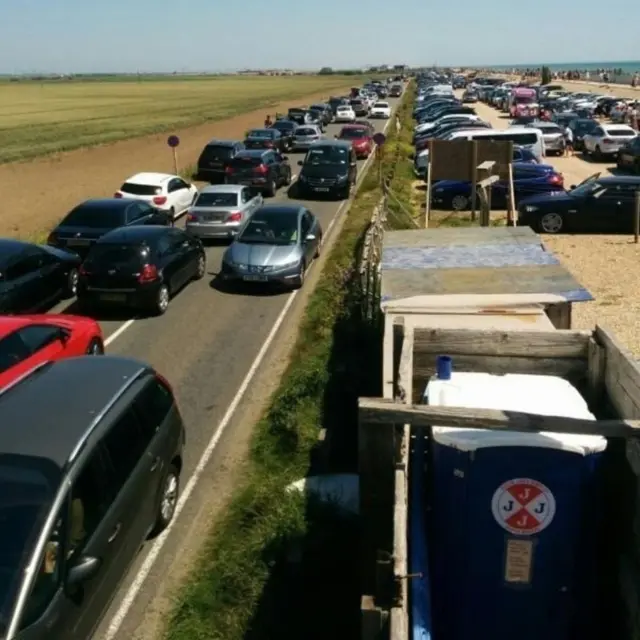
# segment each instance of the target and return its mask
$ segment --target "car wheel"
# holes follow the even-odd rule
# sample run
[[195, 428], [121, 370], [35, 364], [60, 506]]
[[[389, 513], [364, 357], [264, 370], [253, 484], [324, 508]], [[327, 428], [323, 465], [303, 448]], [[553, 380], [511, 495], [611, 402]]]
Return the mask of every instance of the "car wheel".
[[602, 152], [599, 146], [597, 146], [596, 145], [594, 154], [597, 160], [601, 160], [602, 158]]
[[164, 284], [159, 287], [154, 305], [154, 311], [156, 315], [163, 315], [167, 310], [169, 305], [170, 299], [170, 293], [167, 285]]
[[275, 180], [272, 180], [267, 191], [267, 195], [270, 197], [274, 197], [276, 195], [277, 191], [277, 185]]
[[97, 338], [93, 338], [90, 342], [88, 346], [86, 351], [87, 355], [103, 355], [105, 351], [103, 342]]
[[452, 209], [456, 211], [464, 211], [468, 210], [470, 201], [468, 197], [464, 195], [460, 194], [453, 197], [451, 203]]
[[67, 275], [67, 279], [65, 287], [65, 297], [75, 297], [77, 294], [79, 276], [79, 272], [77, 268], [72, 268]]
[[206, 272], [206, 258], [204, 254], [201, 254], [198, 258], [195, 275], [194, 276], [194, 280], [200, 280], [205, 276]]
[[151, 537], [156, 536], [168, 527], [173, 519], [178, 501], [180, 485], [180, 477], [178, 468], [175, 464], [171, 464], [163, 480], [161, 491], [156, 514], [156, 519], [151, 532]]
[[551, 234], [560, 233], [564, 227], [564, 220], [562, 215], [557, 213], [546, 213], [540, 217], [538, 224], [539, 231]]
[[321, 233], [318, 236], [318, 241], [313, 258], [314, 260], [319, 258], [321, 253], [322, 237]]
[[284, 182], [284, 186], [288, 186], [290, 185], [292, 181], [292, 177], [291, 170], [288, 170], [285, 176]]
[[293, 289], [300, 289], [303, 285], [305, 280], [306, 272], [306, 265], [304, 261], [301, 261], [299, 272], [297, 276], [293, 282]]

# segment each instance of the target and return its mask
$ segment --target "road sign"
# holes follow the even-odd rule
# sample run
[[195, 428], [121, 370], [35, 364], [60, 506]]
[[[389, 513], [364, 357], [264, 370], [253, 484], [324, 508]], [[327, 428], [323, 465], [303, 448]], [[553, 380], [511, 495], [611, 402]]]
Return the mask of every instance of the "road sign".
[[167, 140], [167, 143], [169, 147], [174, 148], [178, 147], [180, 143], [180, 138], [176, 135], [170, 135]]
[[543, 484], [532, 479], [524, 478], [518, 478], [503, 483], [495, 492], [492, 499], [491, 508], [494, 517], [499, 526], [512, 534], [527, 536], [539, 533], [550, 525], [555, 515], [556, 505], [555, 499], [551, 491]]
[[382, 146], [385, 142], [386, 141], [386, 137], [384, 133], [379, 132], [375, 134], [374, 133], [373, 140], [378, 146]]

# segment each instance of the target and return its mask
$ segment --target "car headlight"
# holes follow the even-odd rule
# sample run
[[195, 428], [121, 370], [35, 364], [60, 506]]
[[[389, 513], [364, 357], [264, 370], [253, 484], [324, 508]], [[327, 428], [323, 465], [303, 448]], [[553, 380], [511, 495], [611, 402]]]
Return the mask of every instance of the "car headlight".
[[528, 205], [524, 208], [526, 213], [532, 213], [538, 210], [538, 206]]
[[340, 182], [344, 182], [348, 179], [348, 175], [346, 174], [345, 174], [337, 177], [337, 181]]
[[229, 260], [228, 263], [230, 266], [236, 269], [241, 271], [248, 270], [248, 265], [243, 263], [240, 263]]

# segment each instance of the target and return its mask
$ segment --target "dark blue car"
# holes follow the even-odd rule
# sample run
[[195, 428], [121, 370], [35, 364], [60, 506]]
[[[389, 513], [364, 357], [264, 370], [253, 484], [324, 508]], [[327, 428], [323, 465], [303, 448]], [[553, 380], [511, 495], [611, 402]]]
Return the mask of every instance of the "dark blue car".
[[[513, 167], [514, 189], [514, 196], [517, 204], [521, 199], [539, 194], [546, 194], [552, 192], [563, 191], [563, 176], [556, 172], [555, 168], [551, 165], [522, 162], [514, 162]], [[432, 203], [434, 207], [443, 208], [451, 208], [458, 211], [469, 210], [471, 202], [472, 184], [466, 181], [444, 180], [436, 182], [433, 186]], [[508, 182], [501, 180], [493, 185], [491, 195], [492, 207], [503, 208], [507, 205], [508, 189]]]

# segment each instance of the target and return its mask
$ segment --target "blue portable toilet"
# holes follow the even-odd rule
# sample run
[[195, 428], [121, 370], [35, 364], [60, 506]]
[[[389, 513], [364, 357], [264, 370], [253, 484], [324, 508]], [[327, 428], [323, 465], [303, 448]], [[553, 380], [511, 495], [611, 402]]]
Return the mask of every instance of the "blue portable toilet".
[[[524, 433], [432, 427], [432, 516], [432, 599], [435, 635], [438, 640], [552, 640], [589, 639], [582, 633], [595, 627], [594, 611], [596, 534], [599, 515], [596, 474], [607, 440], [599, 436], [546, 433]], [[452, 372], [449, 378], [431, 380], [424, 397], [427, 404], [524, 412], [595, 420], [578, 391], [566, 380], [552, 376], [516, 375]]]

